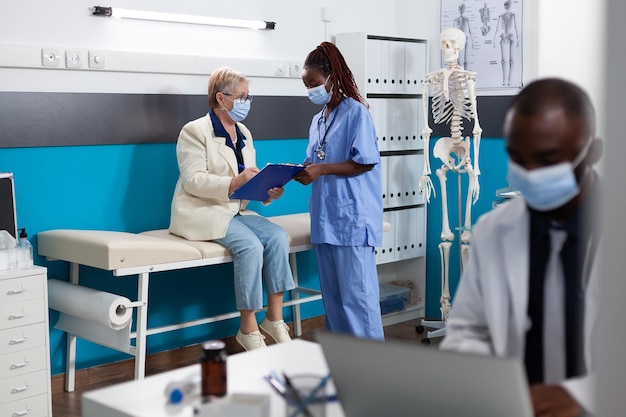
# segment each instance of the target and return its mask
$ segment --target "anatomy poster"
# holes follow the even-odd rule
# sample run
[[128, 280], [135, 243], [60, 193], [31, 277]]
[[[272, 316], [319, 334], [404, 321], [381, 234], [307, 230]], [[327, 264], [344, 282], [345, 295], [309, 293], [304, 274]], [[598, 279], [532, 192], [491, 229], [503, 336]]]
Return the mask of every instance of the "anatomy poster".
[[[441, 0], [441, 29], [452, 27], [462, 30], [466, 36], [466, 46], [459, 54], [459, 64], [465, 69], [476, 73], [477, 89], [512, 88], [522, 88], [523, 50], [523, 0]], [[442, 66], [446, 64], [442, 56]]]

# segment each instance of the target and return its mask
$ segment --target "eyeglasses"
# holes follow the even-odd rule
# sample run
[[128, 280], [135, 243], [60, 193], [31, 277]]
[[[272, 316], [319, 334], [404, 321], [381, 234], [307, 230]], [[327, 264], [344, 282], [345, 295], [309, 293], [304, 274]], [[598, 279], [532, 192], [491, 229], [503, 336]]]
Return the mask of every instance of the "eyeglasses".
[[225, 93], [222, 92], [223, 95], [228, 96], [236, 96], [236, 98], [234, 99], [228, 99], [232, 101], [237, 100], [242, 104], [248, 101], [252, 102], [253, 98], [253, 96], [251, 95], [244, 95], [244, 94], [237, 96], [233, 94]]

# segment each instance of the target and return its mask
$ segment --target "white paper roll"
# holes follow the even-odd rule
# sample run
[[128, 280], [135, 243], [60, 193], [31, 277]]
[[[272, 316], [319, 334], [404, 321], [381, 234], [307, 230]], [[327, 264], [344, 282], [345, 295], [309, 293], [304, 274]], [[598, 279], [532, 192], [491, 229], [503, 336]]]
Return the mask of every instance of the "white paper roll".
[[48, 294], [49, 308], [65, 313], [72, 316], [97, 323], [116, 330], [124, 328], [132, 318], [132, 308], [124, 308], [131, 302], [128, 298], [114, 294], [85, 287], [54, 279], [48, 280]]

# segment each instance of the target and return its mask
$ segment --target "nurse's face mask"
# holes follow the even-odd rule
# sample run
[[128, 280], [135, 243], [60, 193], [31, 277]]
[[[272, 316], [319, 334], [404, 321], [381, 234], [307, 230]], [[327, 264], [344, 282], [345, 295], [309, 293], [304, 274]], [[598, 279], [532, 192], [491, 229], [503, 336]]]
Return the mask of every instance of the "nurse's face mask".
[[580, 191], [574, 171], [586, 156], [593, 141], [592, 136], [579, 155], [571, 162], [565, 162], [531, 170], [526, 169], [509, 158], [507, 180], [511, 186], [521, 192], [529, 207], [539, 211], [549, 211], [561, 207], [577, 195]]
[[311, 102], [317, 105], [323, 105], [327, 104], [330, 100], [332, 96], [333, 89], [327, 92], [326, 89], [326, 85], [329, 79], [330, 73], [324, 83], [318, 86], [308, 89], [308, 95]]

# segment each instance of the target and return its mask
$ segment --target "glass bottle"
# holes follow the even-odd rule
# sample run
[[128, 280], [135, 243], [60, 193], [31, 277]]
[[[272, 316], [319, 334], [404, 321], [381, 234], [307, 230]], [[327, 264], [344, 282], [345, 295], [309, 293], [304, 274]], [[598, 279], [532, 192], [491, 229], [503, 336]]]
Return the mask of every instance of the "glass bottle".
[[203, 355], [201, 361], [202, 389], [202, 396], [204, 401], [209, 401], [214, 398], [225, 396], [227, 391], [227, 368], [226, 364], [227, 356], [224, 342], [220, 340], [212, 340], [202, 343]]
[[28, 236], [25, 228], [20, 229], [19, 240], [17, 246], [17, 269], [28, 269], [33, 267], [33, 249], [31, 244], [28, 240]]

